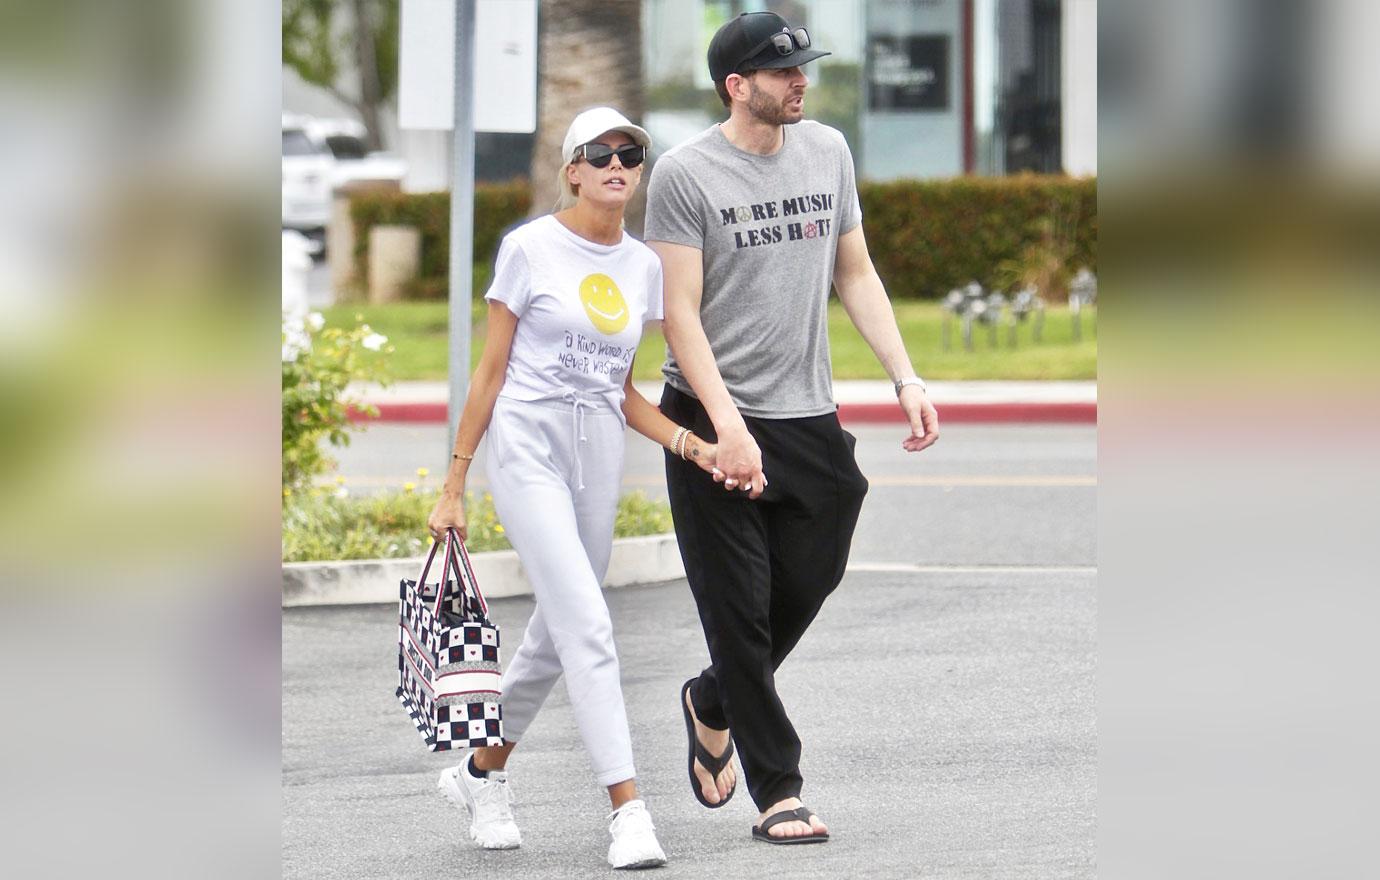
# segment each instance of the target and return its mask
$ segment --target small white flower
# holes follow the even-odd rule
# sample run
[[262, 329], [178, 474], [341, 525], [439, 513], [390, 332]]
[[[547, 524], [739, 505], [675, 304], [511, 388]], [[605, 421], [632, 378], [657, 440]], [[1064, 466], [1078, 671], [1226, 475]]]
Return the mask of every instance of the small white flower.
[[386, 336], [376, 333], [372, 333], [362, 339], [361, 344], [367, 349], [374, 351], [379, 351], [382, 347], [388, 341]]
[[310, 312], [306, 320], [307, 324], [313, 332], [319, 331], [323, 328], [325, 321], [324, 316], [319, 312]]
[[295, 362], [300, 352], [311, 350], [311, 337], [305, 330], [303, 321], [299, 318], [285, 315], [282, 322], [282, 362], [287, 363]]

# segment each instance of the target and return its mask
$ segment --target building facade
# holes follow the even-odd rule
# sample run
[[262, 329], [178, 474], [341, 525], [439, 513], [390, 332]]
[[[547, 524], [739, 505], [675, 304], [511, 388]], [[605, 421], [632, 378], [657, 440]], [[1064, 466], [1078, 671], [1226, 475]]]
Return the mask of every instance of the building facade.
[[[644, 120], [659, 153], [725, 117], [708, 76], [705, 55], [710, 37], [721, 24], [740, 12], [770, 10], [809, 30], [816, 44], [833, 54], [806, 67], [811, 83], [805, 114], [842, 130], [851, 145], [860, 178], [876, 180], [1010, 174], [1024, 171], [1094, 175], [1097, 169], [1097, 83], [1096, 0], [643, 0], [642, 36], [647, 112]], [[395, 112], [383, 113], [388, 145], [409, 161], [406, 190], [435, 190], [449, 187], [451, 141], [445, 132], [398, 131]], [[481, 180], [505, 180], [528, 173], [533, 136], [481, 133], [476, 136], [476, 176]], [[346, 115], [350, 112], [323, 91], [302, 83], [284, 68], [284, 109], [321, 115]]]
[[1027, 172], [1096, 174], [1096, 0], [644, 0], [643, 51], [647, 82], [647, 124], [659, 144], [671, 145], [723, 117], [705, 66], [705, 48], [716, 27], [741, 12], [772, 11], [809, 30], [816, 45], [832, 53], [805, 68], [811, 79], [806, 115], [843, 130], [851, 143], [860, 177], [877, 180]]

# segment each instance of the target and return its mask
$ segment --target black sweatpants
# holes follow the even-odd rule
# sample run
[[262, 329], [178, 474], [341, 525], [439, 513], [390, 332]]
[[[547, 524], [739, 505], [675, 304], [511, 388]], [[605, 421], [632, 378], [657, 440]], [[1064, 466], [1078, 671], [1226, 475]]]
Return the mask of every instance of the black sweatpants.
[[[706, 638], [711, 662], [691, 688], [691, 699], [699, 720], [713, 729], [731, 728], [750, 794], [760, 810], [801, 792], [800, 741], [776, 692], [774, 675], [843, 576], [852, 537], [868, 485], [854, 458], [855, 439], [842, 429], [836, 414], [794, 419], [744, 419], [761, 450], [768, 487], [755, 502], [742, 490], [729, 491], [696, 466], [667, 453], [666, 470], [669, 498], [680, 549]], [[663, 414], [707, 440], [716, 441], [715, 430], [699, 400], [667, 385], [660, 403]]]

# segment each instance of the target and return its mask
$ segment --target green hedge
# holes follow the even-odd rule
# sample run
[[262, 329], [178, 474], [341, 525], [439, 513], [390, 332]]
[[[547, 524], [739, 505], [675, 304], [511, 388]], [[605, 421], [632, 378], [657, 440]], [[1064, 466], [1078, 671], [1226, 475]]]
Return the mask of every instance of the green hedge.
[[[859, 187], [870, 253], [891, 297], [936, 299], [975, 278], [989, 288], [998, 286], [997, 267], [1005, 260], [1018, 258], [1023, 248], [1039, 238], [1036, 221], [1054, 214], [1074, 240], [1073, 268], [1084, 265], [1096, 271], [1097, 215], [1095, 178], [1022, 175], [996, 178], [973, 177], [923, 181], [863, 182]], [[418, 298], [444, 298], [448, 283], [449, 193], [364, 193], [353, 196], [351, 208], [356, 230], [356, 256], [361, 278], [366, 277], [368, 229], [376, 223], [416, 225], [422, 232], [421, 274], [411, 293]], [[474, 256], [476, 279], [487, 278], [502, 232], [526, 217], [531, 205], [530, 189], [524, 179], [476, 188]], [[473, 295], [484, 293], [477, 283]]]
[[859, 189], [870, 255], [890, 295], [895, 298], [941, 298], [950, 290], [975, 279], [988, 288], [999, 287], [996, 268], [1005, 260], [1018, 258], [1025, 246], [1040, 239], [1036, 221], [1052, 215], [1069, 231], [1073, 246], [1072, 267], [1086, 266], [1096, 272], [1097, 221], [1096, 178], [1020, 175], [1007, 177], [861, 183]]
[[[449, 283], [449, 240], [450, 192], [421, 193], [365, 192], [351, 196], [351, 214], [355, 229], [355, 261], [359, 278], [367, 278], [368, 241], [370, 228], [378, 223], [416, 226], [422, 232], [420, 275], [409, 294], [415, 297], [428, 299], [445, 298]], [[530, 187], [524, 179], [518, 179], [500, 184], [480, 184], [475, 191], [473, 259], [476, 266], [489, 267], [493, 262], [501, 236], [506, 230], [526, 217], [531, 205]], [[473, 294], [480, 297], [484, 291], [476, 287]]]

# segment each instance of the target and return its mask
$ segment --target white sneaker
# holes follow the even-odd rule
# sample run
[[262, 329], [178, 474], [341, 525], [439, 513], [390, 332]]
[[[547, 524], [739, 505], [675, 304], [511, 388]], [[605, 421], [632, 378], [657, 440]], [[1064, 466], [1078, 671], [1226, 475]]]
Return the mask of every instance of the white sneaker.
[[514, 849], [520, 846], [521, 838], [511, 810], [512, 796], [507, 781], [507, 772], [501, 770], [489, 771], [486, 778], [475, 778], [468, 770], [472, 752], [467, 752], [461, 765], [442, 771], [436, 787], [443, 798], [458, 808], [463, 807], [471, 818], [469, 833], [472, 840], [484, 849]]
[[610, 831], [613, 839], [608, 852], [608, 860], [611, 866], [618, 869], [636, 869], [658, 867], [666, 864], [666, 857], [655, 836], [653, 823], [643, 801], [639, 799], [628, 802], [609, 816], [611, 820]]

